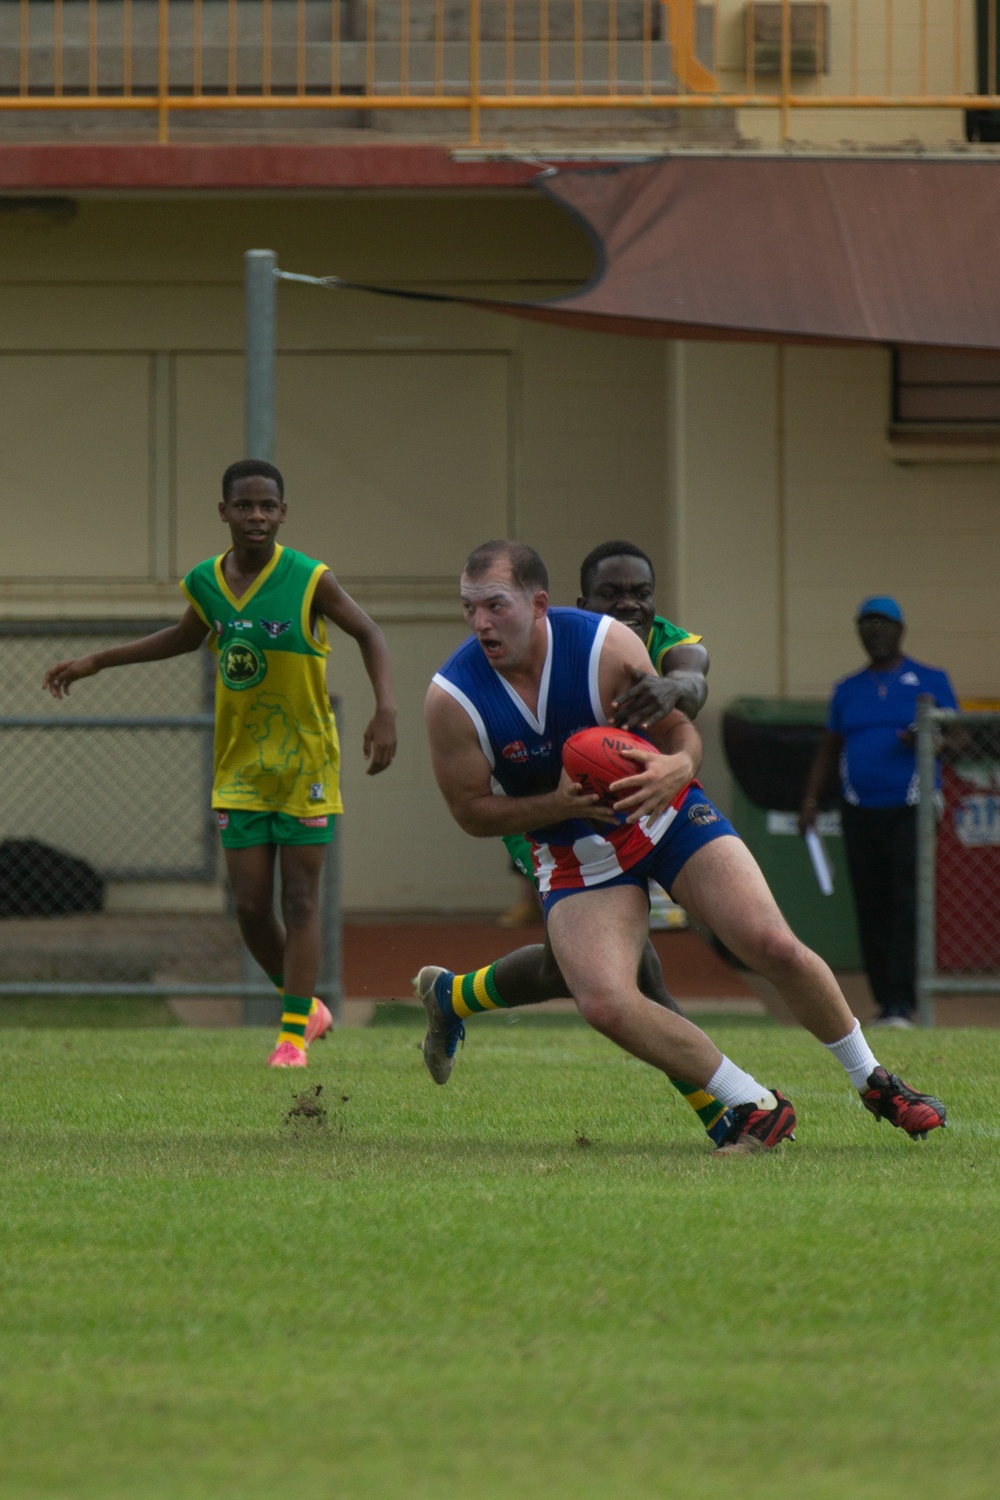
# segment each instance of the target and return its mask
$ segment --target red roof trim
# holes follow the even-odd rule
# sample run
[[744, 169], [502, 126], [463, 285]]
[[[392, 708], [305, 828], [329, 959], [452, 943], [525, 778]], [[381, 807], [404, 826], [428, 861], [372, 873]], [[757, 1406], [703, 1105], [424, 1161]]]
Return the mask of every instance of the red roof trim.
[[0, 192], [131, 190], [192, 190], [197, 191], [362, 189], [475, 189], [525, 186], [538, 174], [537, 165], [511, 161], [457, 162], [444, 147], [420, 145], [325, 145], [313, 144], [239, 145], [9, 144], [0, 146]]

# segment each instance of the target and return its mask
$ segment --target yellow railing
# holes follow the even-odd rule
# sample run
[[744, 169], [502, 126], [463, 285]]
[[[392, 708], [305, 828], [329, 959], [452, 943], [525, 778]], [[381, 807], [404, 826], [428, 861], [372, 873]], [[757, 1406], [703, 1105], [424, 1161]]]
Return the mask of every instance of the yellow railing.
[[[440, 0], [0, 0], [0, 111], [155, 110], [164, 141], [173, 112], [230, 110], [457, 111], [467, 114], [469, 141], [479, 142], [484, 116], [529, 111], [767, 110], [777, 113], [785, 137], [793, 110], [1000, 109], [997, 72], [999, 0], [756, 0], [467, 0], [460, 8]], [[629, 119], [617, 123], [627, 137]]]

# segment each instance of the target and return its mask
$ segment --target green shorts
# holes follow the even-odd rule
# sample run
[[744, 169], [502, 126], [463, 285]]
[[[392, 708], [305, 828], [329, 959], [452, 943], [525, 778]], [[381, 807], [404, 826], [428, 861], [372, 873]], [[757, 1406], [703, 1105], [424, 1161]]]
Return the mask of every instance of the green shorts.
[[514, 864], [521, 873], [534, 881], [534, 870], [532, 857], [531, 844], [527, 837], [522, 834], [503, 836], [503, 841]]
[[298, 817], [279, 812], [215, 809], [223, 847], [229, 849], [238, 849], [267, 844], [282, 845], [302, 845], [325, 844], [332, 841], [336, 814]]

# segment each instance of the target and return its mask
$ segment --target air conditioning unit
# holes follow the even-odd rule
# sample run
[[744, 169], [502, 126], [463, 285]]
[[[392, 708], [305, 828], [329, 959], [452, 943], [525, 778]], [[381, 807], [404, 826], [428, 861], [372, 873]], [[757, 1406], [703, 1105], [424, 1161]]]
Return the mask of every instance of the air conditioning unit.
[[[803, 75], [829, 72], [829, 42], [830, 8], [827, 3], [814, 3], [810, 0], [794, 0], [788, 7], [790, 14], [790, 64], [792, 74]], [[780, 76], [782, 69], [782, 4], [771, 0], [749, 0], [745, 7], [747, 48], [747, 69], [749, 73], [751, 58], [755, 76]]]

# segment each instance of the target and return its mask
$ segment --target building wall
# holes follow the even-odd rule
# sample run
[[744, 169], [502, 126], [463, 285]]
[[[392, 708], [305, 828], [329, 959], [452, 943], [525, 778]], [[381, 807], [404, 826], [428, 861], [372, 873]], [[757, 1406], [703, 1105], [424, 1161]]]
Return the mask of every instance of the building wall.
[[[371, 698], [353, 642], [336, 641], [328, 680], [344, 702], [346, 900], [352, 908], [496, 908], [513, 894], [503, 850], [470, 841], [452, 825], [431, 777], [420, 712], [427, 681], [464, 633], [457, 602], [457, 576], [468, 549], [490, 536], [513, 534], [535, 543], [550, 562], [555, 600], [573, 602], [580, 556], [612, 530], [639, 537], [663, 561], [663, 352], [657, 344], [571, 333], [468, 309], [287, 286], [279, 292], [278, 457], [289, 487], [288, 543], [325, 560], [387, 631], [401, 706], [401, 753], [390, 773], [365, 778], [360, 746]], [[227, 541], [216, 512], [220, 471], [242, 451], [242, 252], [255, 244], [273, 246], [285, 268], [434, 288], [445, 285], [531, 298], [580, 284], [592, 271], [590, 245], [569, 219], [541, 198], [82, 201], [74, 219], [26, 212], [0, 229], [0, 496], [12, 518], [0, 573], [0, 608], [9, 617], [164, 617], [181, 609], [175, 579]], [[200, 789], [178, 787], [178, 816], [198, 820]], [[71, 707], [86, 712], [87, 685], [80, 686]]]
[[[894, 463], [886, 443], [890, 370], [886, 353], [603, 338], [463, 308], [288, 286], [280, 291], [278, 458], [288, 477], [288, 542], [326, 560], [387, 631], [402, 712], [399, 761], [384, 777], [364, 777], [360, 743], [371, 700], [354, 644], [335, 642], [329, 684], [344, 700], [346, 901], [353, 909], [497, 908], [512, 892], [501, 850], [465, 838], [450, 821], [431, 778], [420, 713], [428, 677], [463, 635], [455, 584], [464, 553], [487, 535], [509, 533], [537, 545], [551, 566], [555, 601], [573, 602], [579, 558], [594, 543], [620, 533], [645, 545], [661, 569], [660, 608], [705, 637], [713, 656], [704, 782], [724, 804], [728, 785], [717, 729], [722, 706], [737, 693], [825, 695], [832, 680], [860, 662], [850, 615], [864, 593], [899, 593], [911, 621], [910, 650], [950, 669], [964, 693], [1000, 692], [1000, 662], [991, 606], [999, 554], [996, 465]], [[511, 198], [84, 201], [73, 219], [27, 213], [0, 225], [0, 493], [7, 517], [0, 608], [6, 618], [162, 618], [180, 610], [176, 578], [226, 541], [215, 510], [219, 472], [241, 449], [242, 250], [270, 243], [287, 268], [431, 287], [454, 285], [532, 298], [582, 282], [591, 272], [590, 248], [573, 223], [542, 199]], [[178, 817], [201, 818], [201, 789], [178, 785]], [[81, 713], [99, 690], [82, 683], [71, 703]]]
[[852, 621], [855, 606], [866, 594], [886, 592], [899, 597], [910, 625], [905, 648], [916, 657], [947, 668], [960, 694], [991, 697], [1000, 693], [1000, 642], [993, 599], [1000, 556], [1000, 471], [996, 463], [899, 463], [891, 457], [886, 437], [890, 406], [890, 357], [885, 351], [786, 348], [705, 343], [669, 347], [665, 353], [668, 448], [668, 535], [676, 541], [670, 600], [689, 628], [703, 632], [712, 651], [711, 698], [701, 720], [706, 745], [705, 784], [725, 801], [726, 779], [717, 720], [727, 700], [741, 693], [826, 697], [834, 679], [864, 664]]

